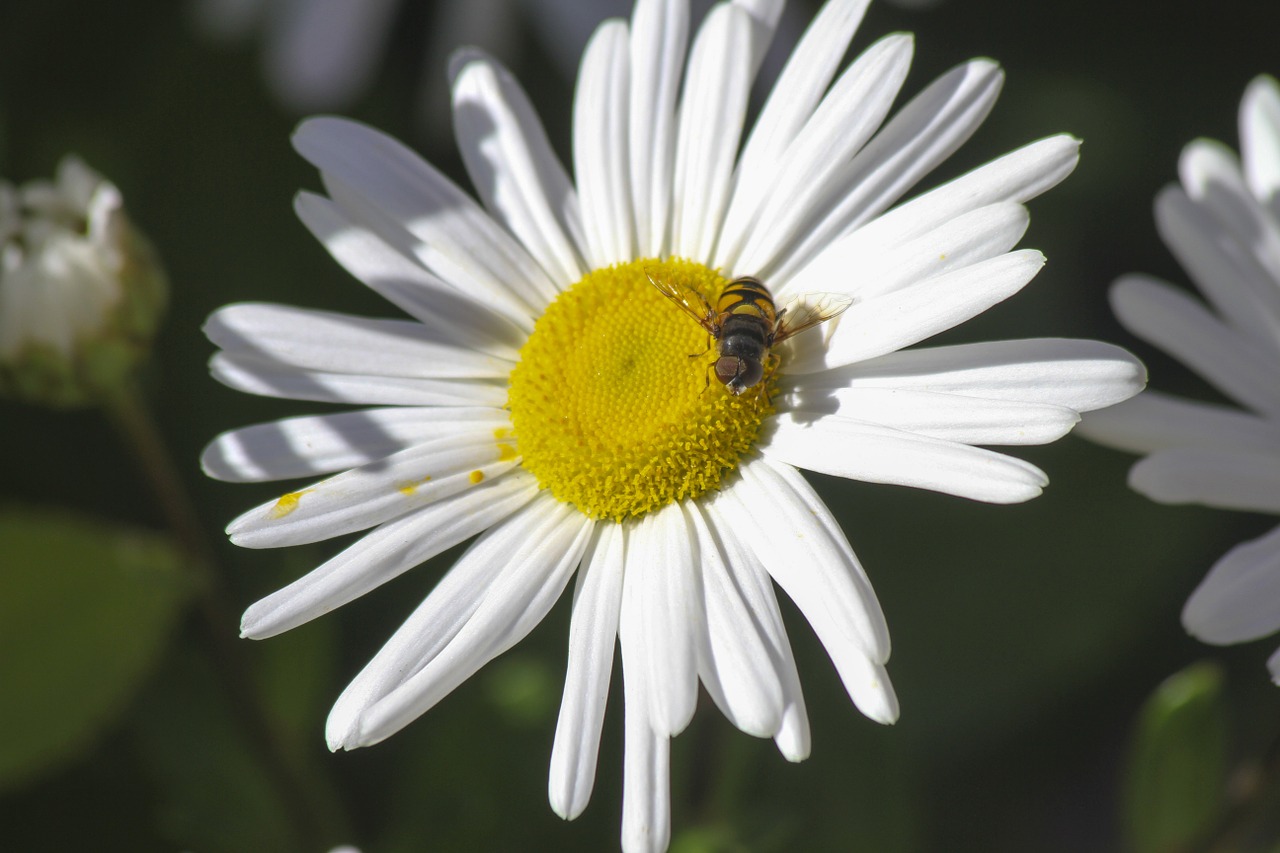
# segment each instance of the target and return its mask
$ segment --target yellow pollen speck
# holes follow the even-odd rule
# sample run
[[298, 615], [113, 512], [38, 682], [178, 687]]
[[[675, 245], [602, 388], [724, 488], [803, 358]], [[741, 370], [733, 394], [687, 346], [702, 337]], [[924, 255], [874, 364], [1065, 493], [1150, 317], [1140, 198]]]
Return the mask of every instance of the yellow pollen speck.
[[674, 278], [702, 293], [713, 306], [728, 280], [701, 264], [674, 259], [663, 262], [644, 260], [593, 271], [562, 294], [547, 308], [521, 352], [521, 359], [511, 375], [508, 400], [522, 463], [553, 495], [591, 517], [621, 521], [715, 489], [753, 445], [763, 418], [772, 413], [764, 385], [735, 397], [708, 372], [717, 355], [716, 345], [699, 323], [651, 284], [645, 272]]
[[412, 496], [420, 486], [430, 481], [432, 478], [428, 475], [417, 480], [405, 482], [398, 487], [398, 491], [407, 497]]
[[479, 470], [474, 470], [469, 474], [469, 479], [472, 484], [477, 484], [483, 481], [485, 476], [483, 472]]
[[284, 517], [296, 510], [302, 497], [311, 491], [311, 489], [289, 493], [282, 495], [271, 509], [269, 513], [272, 519], [279, 519]]

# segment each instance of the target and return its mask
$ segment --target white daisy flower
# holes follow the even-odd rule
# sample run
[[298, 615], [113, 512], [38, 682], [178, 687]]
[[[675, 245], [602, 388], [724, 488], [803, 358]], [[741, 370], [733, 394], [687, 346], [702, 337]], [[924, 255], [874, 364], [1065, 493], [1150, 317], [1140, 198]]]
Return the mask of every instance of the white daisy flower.
[[167, 282], [147, 239], [130, 223], [119, 189], [72, 154], [61, 159], [54, 180], [34, 180], [17, 187], [0, 180], [0, 394], [31, 402], [62, 407], [90, 405], [119, 392], [140, 360], [149, 352], [151, 338], [167, 301]]
[[[1125, 275], [1112, 286], [1111, 302], [1119, 321], [1137, 336], [1177, 358], [1237, 404], [1239, 408], [1179, 398], [1151, 391], [1113, 409], [1090, 416], [1084, 426], [1087, 435], [1103, 444], [1147, 455], [1130, 470], [1129, 485], [1155, 501], [1280, 514], [1280, 237], [1280, 84], [1266, 75], [1250, 82], [1238, 112], [1242, 159], [1222, 143], [1201, 138], [1185, 146], [1179, 163], [1180, 185], [1165, 187], [1155, 200], [1158, 233], [1208, 301], [1208, 307], [1167, 282], [1145, 275]], [[1181, 618], [1186, 629], [1203, 642], [1229, 644], [1260, 638], [1280, 630], [1280, 533], [1280, 528], [1234, 548], [1217, 561], [1186, 604]], [[1267, 663], [1274, 680], [1280, 683], [1279, 651]]]
[[[268, 638], [330, 611], [458, 543], [479, 537], [339, 698], [326, 725], [331, 749], [362, 747], [389, 738], [526, 635], [576, 576], [564, 694], [551, 758], [550, 805], [566, 819], [583, 811], [591, 791], [616, 638], [621, 643], [625, 701], [623, 848], [661, 851], [669, 841], [668, 746], [693, 715], [700, 683], [732, 723], [799, 762], [810, 750], [804, 700], [773, 586], [789, 594], [825, 646], [854, 704], [876, 722], [894, 723], [899, 707], [885, 669], [890, 635], [868, 579], [838, 524], [798, 468], [1009, 504], [1038, 496], [1048, 478], [1033, 465], [974, 445], [1047, 443], [1065, 434], [1085, 411], [1129, 398], [1144, 384], [1143, 366], [1120, 348], [1095, 342], [1043, 338], [903, 350], [1017, 293], [1043, 265], [1039, 252], [1013, 249], [1028, 224], [1024, 202], [1061, 181], [1076, 164], [1078, 141], [1062, 135], [1035, 142], [898, 207], [896, 200], [975, 131], [994, 102], [1003, 77], [995, 63], [976, 59], [945, 74], [888, 117], [911, 60], [911, 36], [884, 37], [837, 74], [867, 0], [828, 1], [804, 35], [749, 133], [743, 134], [748, 91], [781, 2], [721, 2], [693, 32], [682, 0], [639, 0], [632, 19], [603, 22], [585, 50], [574, 107], [573, 176], [560, 165], [524, 93], [502, 67], [472, 51], [452, 62], [456, 137], [480, 204], [396, 141], [357, 123], [326, 117], [303, 122], [293, 143], [320, 170], [327, 195], [300, 194], [296, 212], [342, 266], [414, 319], [376, 320], [274, 305], [230, 305], [209, 320], [214, 376], [235, 389], [272, 396], [373, 406], [353, 412], [290, 419], [223, 434], [204, 453], [205, 471], [228, 481], [261, 481], [334, 474], [244, 513], [228, 530], [245, 547], [279, 547], [369, 531], [336, 557], [245, 612], [243, 635]], [[730, 280], [758, 275], [782, 305], [808, 291], [827, 294], [784, 313], [853, 302], [839, 318], [798, 335], [760, 363], [771, 375], [737, 396], [708, 374], [719, 353], [701, 326], [650, 282], [677, 282], [716, 303]]]

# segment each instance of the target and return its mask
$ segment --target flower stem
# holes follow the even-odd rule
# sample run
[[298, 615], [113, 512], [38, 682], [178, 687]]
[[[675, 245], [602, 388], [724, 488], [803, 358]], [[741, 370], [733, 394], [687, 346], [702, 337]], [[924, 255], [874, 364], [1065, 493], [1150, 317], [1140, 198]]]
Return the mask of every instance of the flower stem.
[[1229, 801], [1215, 824], [1194, 843], [1187, 847], [1185, 853], [1222, 853], [1243, 848], [1242, 840], [1248, 836], [1251, 825], [1255, 825], [1260, 817], [1274, 815], [1274, 800], [1280, 785], [1280, 735], [1277, 735], [1260, 759], [1239, 769], [1232, 784], [1228, 786]]
[[230, 627], [238, 624], [224, 588], [211, 545], [146, 402], [136, 386], [131, 385], [103, 403], [106, 413], [139, 463], [168, 524], [187, 558], [185, 566], [192, 579], [205, 640], [215, 667], [224, 684], [233, 714], [256, 749], [289, 817], [301, 850], [322, 850], [347, 837], [347, 821], [336, 807], [337, 796], [317, 789], [315, 772], [306, 770], [285, 746], [286, 742], [253, 683], [249, 660]]

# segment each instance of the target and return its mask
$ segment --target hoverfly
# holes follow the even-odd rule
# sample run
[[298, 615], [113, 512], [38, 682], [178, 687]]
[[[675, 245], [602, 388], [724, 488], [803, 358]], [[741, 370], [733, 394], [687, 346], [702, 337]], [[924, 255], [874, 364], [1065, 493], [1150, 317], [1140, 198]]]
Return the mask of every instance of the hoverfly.
[[714, 309], [701, 293], [655, 271], [646, 270], [647, 277], [660, 292], [687, 313], [707, 331], [718, 345], [718, 357], [714, 365], [715, 377], [735, 396], [758, 384], [777, 367], [778, 357], [771, 349], [794, 335], [841, 314], [854, 301], [850, 297], [832, 293], [808, 294], [806, 301], [791, 300], [782, 310], [777, 310], [769, 290], [760, 279], [750, 276], [742, 276], [731, 281], [720, 296]]

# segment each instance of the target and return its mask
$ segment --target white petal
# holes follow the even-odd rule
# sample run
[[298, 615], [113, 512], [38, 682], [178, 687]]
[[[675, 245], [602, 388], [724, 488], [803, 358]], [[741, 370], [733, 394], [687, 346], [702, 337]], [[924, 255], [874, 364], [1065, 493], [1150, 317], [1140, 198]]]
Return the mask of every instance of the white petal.
[[1280, 447], [1280, 424], [1234, 408], [1178, 398], [1148, 390], [1130, 400], [1087, 416], [1078, 429], [1079, 434], [1111, 447], [1141, 453], [1184, 446], [1215, 447], [1224, 446], [1263, 453], [1275, 453]]
[[1021, 290], [1043, 268], [1044, 256], [1036, 250], [1019, 250], [941, 274], [895, 291], [858, 300], [842, 315], [832, 331], [826, 348], [811, 346], [800, 352], [787, 368], [791, 373], [806, 373], [829, 369], [883, 355], [916, 343], [961, 324]]
[[1135, 464], [1129, 475], [1130, 486], [1153, 500], [1173, 504], [1196, 503], [1219, 508], [1280, 514], [1280, 459], [1276, 458], [1273, 448], [1263, 452], [1230, 447], [1188, 448], [1183, 447], [1156, 451]]
[[888, 660], [890, 646], [887, 626], [871, 585], [839, 526], [819, 496], [794, 468], [761, 459], [740, 466], [742, 479], [721, 490], [710, 502], [719, 518], [743, 519], [735, 528], [771, 576], [796, 603], [825, 644], [839, 644], [881, 662]]
[[1083, 412], [1111, 405], [1139, 393], [1145, 384], [1146, 373], [1142, 363], [1122, 348], [1096, 341], [1048, 338], [986, 342], [900, 351], [835, 370], [798, 377], [794, 384], [802, 394], [843, 387], [914, 390], [1062, 406]]
[[1262, 75], [1250, 82], [1241, 103], [1239, 119], [1239, 130], [1245, 173], [1250, 186], [1257, 198], [1268, 205], [1274, 216], [1280, 217], [1280, 88], [1273, 77]]
[[492, 408], [395, 407], [291, 418], [224, 432], [210, 443], [201, 456], [201, 467], [208, 476], [231, 482], [256, 482], [316, 476], [364, 465], [428, 440], [486, 430], [511, 430], [508, 416], [503, 410]]
[[688, 0], [637, 0], [633, 14], [631, 32], [630, 114], [629, 119], [632, 199], [634, 204], [638, 254], [644, 258], [663, 255], [670, 207], [675, 144], [675, 107], [688, 36]]
[[751, 36], [748, 43], [744, 48], [750, 56], [750, 75], [754, 76], [766, 55], [784, 8], [785, 0], [731, 0], [732, 4], [748, 15], [751, 25]]
[[1112, 307], [1121, 323], [1137, 336], [1166, 351], [1238, 402], [1264, 413], [1280, 414], [1280, 386], [1275, 381], [1277, 361], [1271, 353], [1228, 327], [1191, 296], [1165, 283], [1143, 276], [1123, 276], [1111, 289]]
[[216, 380], [239, 391], [277, 398], [363, 405], [504, 406], [507, 398], [506, 381], [443, 379], [387, 376], [379, 374], [356, 374], [305, 370], [253, 355], [218, 352], [210, 360], [210, 373]]
[[882, 426], [954, 442], [985, 445], [1034, 445], [1052, 442], [1069, 432], [1081, 417], [1073, 410], [1065, 407], [1016, 401], [996, 400], [927, 391], [852, 387], [810, 392], [802, 388], [784, 395], [797, 422], [806, 423], [828, 415]]
[[293, 145], [303, 157], [320, 169], [330, 194], [348, 214], [375, 225], [378, 234], [390, 239], [396, 227], [416, 240], [415, 256], [454, 287], [516, 317], [537, 314], [558, 290], [526, 250], [450, 180], [399, 142], [364, 125], [344, 119], [321, 117], [303, 121], [293, 136]]
[[498, 441], [490, 431], [478, 430], [474, 433], [430, 440], [364, 466], [334, 476], [265, 503], [235, 519], [226, 529], [234, 543], [243, 547], [266, 548], [320, 541], [371, 527], [432, 502], [469, 489], [512, 468], [520, 459], [508, 444]]
[[811, 291], [844, 293], [863, 300], [898, 290], [925, 279], [1009, 252], [1022, 237], [1030, 220], [1025, 206], [1010, 202], [1002, 202], [974, 210], [954, 218], [924, 234], [897, 245], [867, 242], [856, 232], [833, 243], [773, 295], [780, 298]]
[[427, 378], [506, 378], [515, 363], [438, 341], [423, 325], [414, 321], [363, 318], [345, 314], [264, 303], [240, 303], [223, 307], [211, 315], [202, 329], [211, 342], [230, 353], [244, 353], [308, 371]]
[[698, 542], [702, 606], [705, 611], [705, 628], [699, 643], [699, 672], [708, 691], [728, 719], [743, 732], [760, 737], [773, 737], [780, 729], [783, 707], [783, 689], [775, 661], [778, 653], [771, 647], [759, 614], [753, 610], [746, 597], [751, 592], [740, 589], [737, 578], [729, 565], [734, 558], [715, 536], [695, 502], [689, 502], [684, 508]]
[[499, 536], [495, 527], [467, 553], [482, 551], [486, 561], [500, 560], [505, 564], [493, 579], [478, 606], [438, 653], [429, 656], [420, 654], [412, 671], [402, 671], [399, 683], [389, 692], [372, 702], [356, 717], [344, 747], [365, 746], [382, 741], [419, 717], [493, 659], [516, 644], [538, 625], [560, 596], [581, 558], [594, 524], [568, 505], [558, 504], [545, 525], [528, 538], [514, 539], [504, 535], [500, 555], [482, 544]]
[[331, 559], [293, 583], [249, 606], [241, 621], [241, 636], [262, 639], [280, 634], [346, 604], [429, 559], [500, 522], [534, 498], [538, 492], [536, 479], [523, 472], [514, 472], [442, 500], [381, 525]]
[[850, 696], [861, 711], [880, 723], [892, 723], [897, 717], [897, 700], [881, 663], [889, 657], [888, 635], [878, 603], [842, 532], [819, 497], [794, 469], [760, 460], [741, 467], [743, 479], [717, 494], [713, 501], [725, 503], [715, 511], [722, 517], [752, 522], [739, 524], [743, 537], [771, 575], [802, 611], [833, 661]]
[[714, 6], [698, 33], [690, 53], [679, 114], [674, 179], [671, 244], [671, 253], [680, 257], [709, 258], [727, 202], [734, 160], [738, 147], [751, 82], [750, 49], [751, 22], [748, 15], [733, 4], [722, 3]]
[[1267, 662], [1267, 666], [1274, 684], [1280, 685], [1280, 650], [1278, 650], [1270, 656]]
[[725, 248], [740, 246], [746, 231], [754, 221], [763, 195], [774, 185], [783, 154], [806, 122], [827, 89], [869, 4], [869, 0], [832, 0], [823, 5], [790, 55], [745, 144], [734, 175], [734, 187], [714, 265], [727, 266]]
[[780, 413], [775, 419], [773, 432], [759, 449], [767, 456], [801, 468], [862, 481], [901, 485], [926, 489], [991, 503], [1018, 503], [1037, 497], [1049, 480], [1041, 470], [1027, 462], [992, 451], [829, 415], [809, 421], [794, 413]]
[[[1204, 203], [1191, 200], [1180, 187], [1168, 187], [1157, 196], [1155, 207], [1157, 227], [1165, 243], [1221, 316], [1263, 346], [1278, 351], [1280, 334], [1280, 234], [1276, 234], [1276, 227], [1241, 186], [1238, 191], [1246, 195], [1233, 198], [1230, 187], [1220, 175], [1208, 178], [1203, 174], [1209, 167], [1209, 143], [1193, 144], [1183, 156], [1184, 171], [1196, 171], [1196, 177], [1211, 181]], [[1224, 216], [1247, 221], [1223, 222]], [[1234, 207], [1230, 213], [1222, 208]]]
[[[900, 198], [907, 190], [950, 155], [973, 133], [993, 106], [1003, 81], [1003, 72], [990, 60], [973, 60], [943, 75], [904, 106], [850, 162], [837, 178], [840, 189], [833, 197], [841, 199], [793, 248], [788, 257], [776, 259], [769, 279], [779, 287], [833, 240], [870, 221]], [[932, 211], [932, 221], [914, 233], [922, 233], [957, 214], [1001, 200], [1023, 201], [1032, 196], [1008, 192], [974, 196], [969, 206]], [[901, 206], [912, 210], [894, 219], [923, 217], [935, 203], [915, 201]], [[987, 172], [969, 180], [983, 184], [995, 183], [991, 173]], [[905, 227], [892, 220], [886, 228]], [[1005, 188], [1013, 190], [1013, 182], [1004, 181]]]
[[437, 340], [469, 346], [497, 357], [515, 360], [532, 324], [525, 313], [520, 314], [524, 325], [515, 323], [441, 280], [365, 225], [355, 223], [328, 198], [303, 191], [295, 197], [295, 211], [301, 221], [349, 273], [386, 299], [425, 325]]
[[636, 633], [636, 609], [626, 606], [625, 592], [619, 627], [624, 669], [624, 752], [621, 845], [624, 853], [664, 853], [670, 840], [670, 784], [669, 775], [670, 739], [653, 728], [649, 715], [650, 704], [646, 662], [637, 658], [641, 642]]
[[567, 671], [550, 764], [549, 799], [553, 811], [566, 820], [573, 820], [586, 808], [593, 787], [601, 732], [614, 656], [622, 596], [625, 552], [624, 526], [611, 523], [600, 523], [595, 526], [595, 537], [584, 556], [577, 578], [570, 629]]
[[596, 31], [584, 52], [574, 99], [573, 142], [576, 183], [579, 190], [587, 260], [591, 268], [600, 268], [635, 258], [628, 148], [629, 134], [629, 31], [624, 21], [606, 21]]
[[576, 247], [583, 243], [578, 199], [568, 175], [554, 153], [534, 109], [516, 80], [494, 61], [473, 50], [463, 50], [451, 59], [455, 137], [471, 180], [488, 209], [520, 240], [553, 281], [563, 288], [583, 277], [583, 266]]
[[360, 745], [351, 741], [354, 723], [359, 714], [390, 692], [437, 655], [454, 637], [477, 609], [501, 571], [510, 565], [513, 541], [535, 543], [539, 540], [530, 537], [555, 525], [561, 504], [541, 492], [534, 500], [480, 537], [444, 575], [431, 592], [344, 690], [331, 711], [326, 724], [326, 738], [330, 750]]
[[1238, 545], [1217, 561], [1186, 603], [1182, 616], [1183, 625], [1192, 635], [1205, 642], [1216, 644], [1231, 644], [1255, 639], [1271, 634], [1280, 629], [1280, 527], [1260, 538]]
[[784, 154], [773, 187], [763, 200], [758, 217], [740, 247], [731, 247], [725, 257], [735, 269], [769, 276], [775, 259], [788, 255], [793, 245], [803, 240], [810, 228], [843, 200], [846, 190], [840, 180], [854, 154], [862, 147], [882, 123], [907, 75], [913, 52], [913, 39], [907, 34], [889, 35], [867, 49], [839, 78]]
[[755, 626], [767, 643], [782, 690], [782, 715], [774, 739], [780, 751], [789, 762], [803, 761], [810, 753], [810, 732], [806, 709], [798, 673], [771, 579], [755, 553], [737, 535], [738, 522], [721, 514], [722, 505], [712, 502], [701, 505], [708, 522], [726, 555], [726, 566], [738, 591], [752, 612]]
[[694, 638], [701, 629], [702, 615], [697, 607], [694, 544], [679, 505], [670, 504], [658, 511], [647, 515], [630, 531], [627, 544], [626, 581], [624, 589], [624, 608], [638, 614], [635, 624], [635, 634], [640, 644], [634, 654], [637, 664], [645, 667], [650, 723], [658, 733], [673, 736], [683, 730], [691, 719], [696, 706], [698, 681]]

